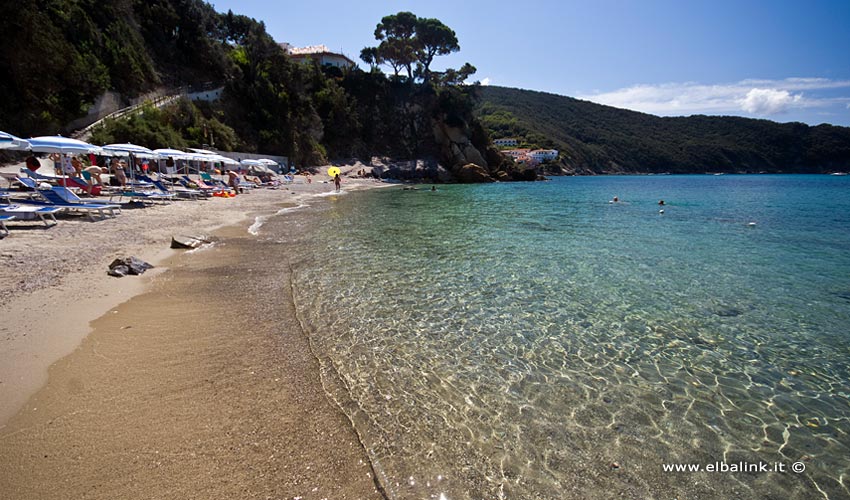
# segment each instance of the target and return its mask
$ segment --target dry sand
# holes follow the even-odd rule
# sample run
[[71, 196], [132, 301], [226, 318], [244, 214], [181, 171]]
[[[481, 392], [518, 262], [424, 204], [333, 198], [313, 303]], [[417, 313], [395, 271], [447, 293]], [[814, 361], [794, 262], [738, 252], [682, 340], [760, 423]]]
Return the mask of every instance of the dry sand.
[[[255, 220], [289, 206], [321, 202], [311, 196], [333, 189], [317, 175], [313, 184], [297, 184], [277, 190], [262, 189], [231, 199], [212, 199], [124, 211], [114, 219], [92, 222], [77, 216], [60, 217], [59, 226], [45, 229], [32, 222], [10, 223], [11, 235], [0, 241], [0, 465], [0, 498], [380, 498], [367, 457], [345, 415], [329, 400], [321, 384], [317, 362], [294, 315], [286, 262], [269, 263], [267, 270], [245, 267], [262, 255], [264, 245], [247, 230]], [[105, 272], [112, 259], [132, 255], [159, 266], [142, 277], [110, 278]], [[172, 234], [209, 234], [215, 232], [218, 242], [209, 249], [189, 253], [167, 250]], [[345, 180], [345, 190], [372, 187], [373, 181]]]

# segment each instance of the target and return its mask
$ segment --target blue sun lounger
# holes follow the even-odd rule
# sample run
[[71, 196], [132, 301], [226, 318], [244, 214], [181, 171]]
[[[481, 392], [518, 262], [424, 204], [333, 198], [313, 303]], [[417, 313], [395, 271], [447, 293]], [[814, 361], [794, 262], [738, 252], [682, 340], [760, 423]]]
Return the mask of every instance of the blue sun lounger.
[[[55, 186], [50, 189], [59, 196], [63, 200], [68, 203], [80, 204], [117, 205], [117, 204], [108, 200], [98, 199], [94, 198], [90, 199], [82, 199], [72, 191], [65, 187], [61, 186]], [[119, 213], [120, 211], [120, 205], [118, 205]]]
[[162, 180], [154, 180], [148, 176], [139, 176], [137, 177], [151, 183], [158, 189], [160, 193], [167, 194], [172, 194], [180, 198], [195, 200], [199, 199], [198, 197], [203, 195], [200, 191], [174, 186], [174, 189], [170, 189], [166, 187]]
[[5, 214], [0, 214], [0, 235], [5, 236], [9, 235], [10, 233], [5, 224], [6, 221], [14, 220], [16, 216]]
[[45, 201], [31, 199], [27, 200], [20, 200], [20, 203], [31, 205], [53, 207], [69, 211], [78, 211], [86, 213], [91, 221], [95, 221], [93, 214], [97, 213], [101, 218], [105, 218], [106, 216], [115, 217], [115, 210], [120, 210], [120, 205], [112, 204], [88, 203], [72, 203], [65, 201], [56, 191], [52, 190], [40, 190], [36, 191]]
[[[0, 206], [0, 216], [12, 217], [5, 220], [19, 219], [20, 220], [29, 214], [40, 220], [46, 227], [50, 227], [59, 223], [54, 214], [62, 209], [58, 207], [48, 206], [28, 206], [13, 204], [6, 206]], [[48, 222], [48, 219], [53, 222]]]

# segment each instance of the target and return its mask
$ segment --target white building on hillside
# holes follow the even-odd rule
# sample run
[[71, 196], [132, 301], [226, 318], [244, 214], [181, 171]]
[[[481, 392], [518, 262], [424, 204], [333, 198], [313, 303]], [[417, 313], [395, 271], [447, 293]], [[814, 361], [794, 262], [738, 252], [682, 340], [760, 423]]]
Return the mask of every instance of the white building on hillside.
[[551, 149], [541, 149], [537, 150], [529, 151], [528, 155], [536, 161], [541, 162], [553, 160], [557, 159], [558, 155], [558, 151]]
[[528, 155], [530, 151], [529, 149], [512, 149], [514, 150], [509, 150], [503, 151], [501, 152], [510, 156], [514, 159], [520, 158], [520, 157]]
[[516, 147], [519, 141], [515, 138], [500, 138], [493, 141], [496, 146], [505, 147]]
[[293, 61], [304, 62], [314, 60], [318, 61], [320, 66], [333, 66], [342, 69], [350, 69], [354, 67], [355, 63], [343, 54], [332, 52], [324, 45], [317, 45], [299, 48], [294, 47], [287, 43], [280, 43], [281, 48], [288, 54]]

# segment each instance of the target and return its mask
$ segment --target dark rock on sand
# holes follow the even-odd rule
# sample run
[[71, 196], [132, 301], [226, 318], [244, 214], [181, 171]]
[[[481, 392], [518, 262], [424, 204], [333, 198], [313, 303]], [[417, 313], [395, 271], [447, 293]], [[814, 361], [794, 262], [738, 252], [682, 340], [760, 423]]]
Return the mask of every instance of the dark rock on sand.
[[203, 244], [212, 242], [207, 237], [203, 236], [172, 235], [171, 248], [176, 249], [182, 248], [189, 249], [197, 248]]
[[135, 257], [129, 257], [124, 259], [115, 259], [109, 266], [108, 275], [116, 277], [122, 277], [128, 275], [138, 275], [143, 274], [146, 270], [154, 267], [154, 266]]

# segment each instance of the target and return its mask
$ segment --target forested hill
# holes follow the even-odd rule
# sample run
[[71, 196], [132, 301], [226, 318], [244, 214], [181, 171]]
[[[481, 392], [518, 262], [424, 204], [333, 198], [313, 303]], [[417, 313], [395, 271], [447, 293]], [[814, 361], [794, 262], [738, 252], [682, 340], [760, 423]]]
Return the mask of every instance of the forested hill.
[[558, 149], [562, 154], [560, 165], [567, 172], [584, 173], [666, 172], [675, 173], [736, 172], [769, 172], [818, 173], [850, 170], [850, 128], [827, 125], [811, 126], [800, 123], [778, 123], [770, 121], [724, 116], [659, 117], [547, 93], [509, 88], [488, 86], [481, 89], [481, 103], [477, 113], [492, 137], [517, 137], [525, 140], [527, 144]]
[[[492, 147], [488, 136], [473, 114], [477, 86], [463, 84], [476, 70], [471, 64], [438, 72], [429, 69], [434, 58], [461, 50], [456, 33], [437, 19], [419, 17], [408, 11], [382, 17], [376, 24], [351, 27], [375, 35], [377, 46], [362, 48], [361, 57], [370, 67], [345, 69], [292, 60], [267, 32], [263, 22], [230, 12], [219, 13], [204, 0], [23, 0], [0, 3], [0, 29], [5, 35], [0, 57], [0, 129], [25, 137], [73, 131], [74, 124], [98, 99], [118, 99], [123, 106], [153, 90], [172, 95], [179, 87], [208, 84], [223, 88], [220, 99], [213, 102], [191, 102], [186, 98], [158, 110], [148, 102], [139, 113], [109, 121], [92, 131], [91, 141], [101, 144], [130, 142], [155, 147], [215, 147], [224, 151], [244, 151], [286, 156], [300, 166], [321, 165], [332, 159], [360, 158], [368, 161], [374, 156], [427, 160], [427, 170], [407, 174], [468, 182], [535, 179], [536, 171], [518, 168]], [[391, 66], [393, 74], [382, 73], [380, 66]]]

